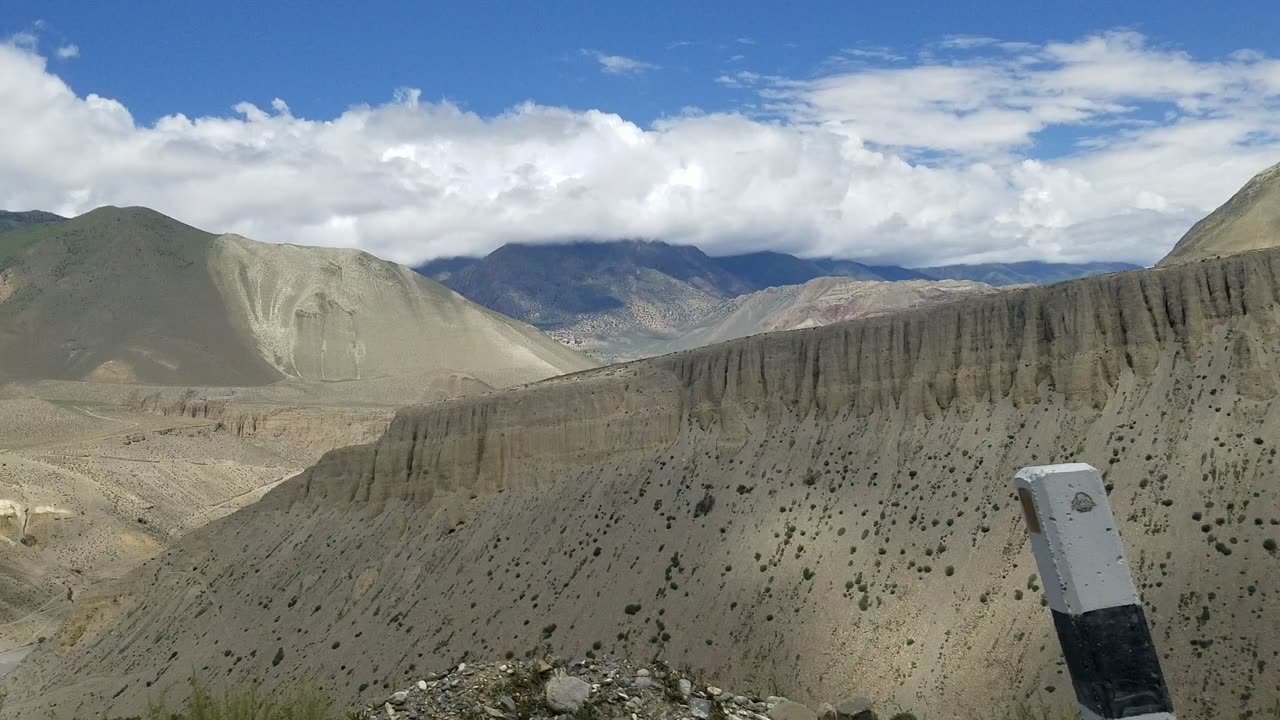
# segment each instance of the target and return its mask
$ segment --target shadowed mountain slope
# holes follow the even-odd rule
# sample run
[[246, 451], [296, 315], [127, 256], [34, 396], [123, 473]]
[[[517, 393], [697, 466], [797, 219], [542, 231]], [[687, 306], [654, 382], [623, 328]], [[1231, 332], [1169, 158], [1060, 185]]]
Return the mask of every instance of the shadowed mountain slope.
[[0, 234], [0, 374], [16, 380], [53, 379], [180, 385], [263, 385], [286, 379], [333, 381], [412, 375], [424, 380], [463, 373], [491, 386], [506, 386], [591, 367], [593, 363], [525, 325], [478, 306], [406, 268], [357, 251], [263, 244], [236, 236], [215, 236], [144, 208], [105, 207], [67, 221], [26, 226]]
[[807, 259], [770, 251], [711, 258], [697, 248], [650, 241], [619, 241], [537, 245], [505, 245], [484, 258], [445, 258], [422, 265], [418, 271], [445, 284], [479, 304], [536, 325], [565, 344], [613, 362], [650, 356], [675, 348], [692, 347], [685, 339], [722, 316], [723, 309], [743, 296], [772, 288], [795, 287], [824, 276], [869, 281], [962, 279], [997, 285], [1041, 283], [1138, 267], [1120, 263], [1069, 264], [1025, 263], [974, 266], [960, 265], [915, 270], [894, 266], [871, 266], [856, 261], [828, 258]]
[[145, 381], [169, 384], [266, 384], [283, 378], [256, 352], [251, 339], [234, 327], [206, 265], [216, 236], [146, 209], [105, 207], [64, 222], [26, 226], [0, 235], [0, 299], [0, 371], [15, 379], [88, 379], [112, 381]]
[[26, 211], [8, 211], [0, 210], [0, 232], [29, 225], [61, 221], [66, 219], [56, 214], [38, 210]]
[[721, 268], [697, 248], [656, 242], [627, 240], [610, 243], [585, 242], [554, 245], [506, 245], [470, 266], [454, 258], [434, 262], [418, 270], [428, 275], [445, 275], [445, 283], [466, 297], [485, 306], [545, 328], [560, 327], [577, 319], [582, 314], [615, 312], [637, 305], [670, 305], [668, 311], [652, 318], [650, 324], [662, 327], [683, 314], [687, 306], [696, 306], [749, 291], [755, 288]]
[[738, 278], [696, 248], [644, 241], [622, 241], [613, 243], [575, 243], [559, 245], [505, 245], [474, 265], [442, 260], [418, 270], [441, 277], [447, 285], [474, 302], [537, 326], [568, 346], [596, 352], [603, 360], [636, 357], [627, 350], [634, 344], [671, 337], [701, 319], [727, 299], [754, 289], [751, 284]]
[[165, 687], [180, 696], [190, 667], [230, 681], [262, 680], [269, 689], [306, 676], [347, 702], [378, 698], [422, 674], [464, 659], [526, 653], [545, 644], [566, 657], [590, 650], [660, 658], [723, 678], [730, 686], [768, 688], [803, 701], [860, 694], [934, 717], [991, 717], [1021, 702], [1073, 705], [1012, 484], [1014, 470], [1028, 464], [1083, 460], [1103, 468], [1180, 718], [1261, 715], [1280, 695], [1264, 669], [1280, 651], [1280, 596], [1270, 590], [1280, 530], [1280, 492], [1275, 461], [1280, 430], [1280, 250], [1214, 261], [1009, 291], [893, 315], [746, 339], [547, 381], [522, 389], [404, 409], [377, 443], [334, 451], [254, 505], [198, 530], [118, 584], [81, 600], [75, 615], [3, 682], [6, 718], [129, 713]]
[[1168, 255], [1159, 262], [1161, 266], [1188, 262], [1246, 251], [1280, 246], [1280, 163], [1257, 174], [1223, 205], [1194, 225], [1179, 241]]

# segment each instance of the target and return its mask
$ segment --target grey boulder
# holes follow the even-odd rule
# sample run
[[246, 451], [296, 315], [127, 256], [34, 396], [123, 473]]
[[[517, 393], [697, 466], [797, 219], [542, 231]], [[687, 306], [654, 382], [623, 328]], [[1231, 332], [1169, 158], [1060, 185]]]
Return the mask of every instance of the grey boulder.
[[789, 700], [784, 699], [772, 706], [767, 713], [770, 720], [818, 720], [817, 714], [805, 705]]
[[871, 702], [865, 698], [860, 697], [856, 697], [842, 703], [836, 708], [837, 720], [876, 720], [876, 716], [872, 708]]
[[575, 713], [589, 697], [591, 689], [590, 684], [579, 678], [557, 673], [548, 680], [545, 690], [545, 696], [547, 704], [552, 710], [562, 713]]

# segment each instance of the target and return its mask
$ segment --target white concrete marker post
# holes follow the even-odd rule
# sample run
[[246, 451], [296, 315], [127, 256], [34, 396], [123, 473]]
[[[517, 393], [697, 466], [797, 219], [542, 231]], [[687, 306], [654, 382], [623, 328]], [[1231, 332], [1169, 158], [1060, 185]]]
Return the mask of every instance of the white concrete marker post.
[[1100, 472], [1090, 465], [1078, 463], [1023, 468], [1015, 481], [1047, 600], [1084, 720], [1108, 720], [1127, 718], [1146, 720], [1174, 720], [1174, 712], [1150, 633], [1125, 557], [1121, 541]]

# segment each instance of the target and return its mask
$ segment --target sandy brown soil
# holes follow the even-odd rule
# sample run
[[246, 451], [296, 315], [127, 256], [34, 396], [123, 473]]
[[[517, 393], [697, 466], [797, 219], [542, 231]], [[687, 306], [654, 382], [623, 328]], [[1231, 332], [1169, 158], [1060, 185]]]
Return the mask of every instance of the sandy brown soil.
[[81, 393], [82, 401], [13, 396], [31, 390], [9, 387], [0, 401], [0, 547], [5, 552], [0, 571], [0, 653], [50, 637], [75, 597], [98, 581], [117, 577], [155, 554], [184, 533], [257, 500], [279, 482], [297, 473], [327, 449], [377, 437], [391, 411], [386, 408], [305, 408], [223, 405], [191, 416], [177, 412], [163, 414], [172, 407], [106, 403], [89, 392]]
[[31, 646], [5, 651], [0, 651], [0, 678], [12, 671], [17, 665], [30, 651]]

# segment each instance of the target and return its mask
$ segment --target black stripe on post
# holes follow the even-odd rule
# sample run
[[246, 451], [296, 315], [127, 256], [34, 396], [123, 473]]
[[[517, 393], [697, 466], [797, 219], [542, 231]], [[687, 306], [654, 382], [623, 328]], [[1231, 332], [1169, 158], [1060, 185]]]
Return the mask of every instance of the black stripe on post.
[[1126, 718], [1152, 713], [1173, 713], [1172, 705], [1142, 608], [1137, 605], [1126, 605], [1095, 610], [1076, 616], [1053, 610], [1052, 616], [1079, 703], [1100, 717], [1110, 719]]

